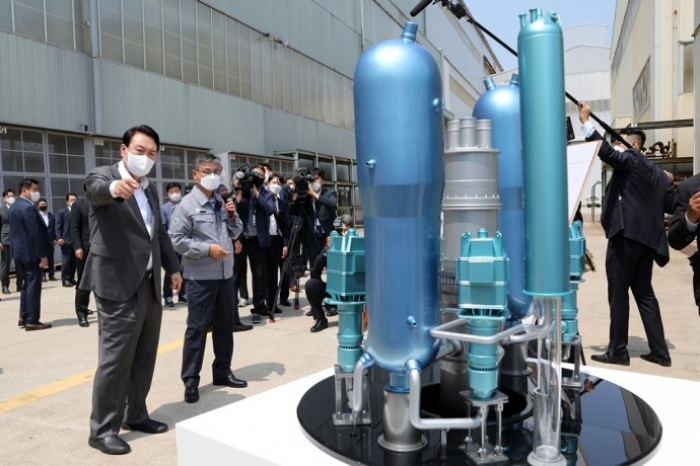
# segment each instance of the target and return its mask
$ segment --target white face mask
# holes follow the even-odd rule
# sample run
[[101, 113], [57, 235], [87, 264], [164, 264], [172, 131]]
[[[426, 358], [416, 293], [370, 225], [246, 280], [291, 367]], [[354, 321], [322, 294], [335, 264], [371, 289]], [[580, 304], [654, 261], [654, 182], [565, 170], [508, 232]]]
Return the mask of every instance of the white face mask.
[[182, 193], [174, 193], [169, 195], [169, 200], [174, 203], [176, 203], [180, 201], [182, 197], [181, 194]]
[[220, 183], [220, 176], [212, 173], [211, 175], [204, 176], [200, 179], [200, 183], [203, 188], [208, 191], [212, 191], [219, 187]]
[[320, 191], [322, 187], [321, 183], [316, 181], [312, 183], [311, 187], [314, 192], [318, 192]]
[[30, 192], [31, 200], [34, 203], [38, 202], [41, 196], [40, 192], [38, 191], [32, 191]]
[[145, 155], [141, 155], [133, 154], [127, 151], [128, 157], [126, 164], [128, 171], [133, 175], [139, 177], [144, 176], [150, 172], [155, 162], [149, 156]]
[[13, 196], [14, 197], [9, 197], [6, 199], [6, 203], [11, 206], [12, 205], [15, 203], [15, 197]]
[[269, 185], [269, 189], [274, 195], [278, 195], [281, 191], [282, 187], [280, 185], [276, 184], [271, 184]]

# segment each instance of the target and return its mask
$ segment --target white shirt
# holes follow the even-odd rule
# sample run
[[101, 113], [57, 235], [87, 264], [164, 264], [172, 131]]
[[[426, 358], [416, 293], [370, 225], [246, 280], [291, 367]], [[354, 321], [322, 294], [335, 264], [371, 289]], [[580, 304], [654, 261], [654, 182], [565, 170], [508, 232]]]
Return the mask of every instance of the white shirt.
[[[279, 232], [277, 222], [274, 213], [270, 215], [270, 220], [269, 231], [270, 235], [275, 236], [279, 236]], [[278, 214], [278, 203], [277, 196], [273, 194], [273, 202], [274, 212]]]
[[49, 226], [49, 219], [48, 212], [44, 212], [40, 211], [39, 212], [41, 215], [43, 220], [47, 227]]
[[[149, 185], [148, 179], [144, 176], [142, 176], [139, 182], [139, 188], [134, 192], [134, 196], [147, 229], [150, 238], [152, 239], [154, 234], [153, 221], [153, 212], [146, 195], [145, 191]], [[134, 179], [132, 175], [128, 172], [123, 160], [119, 162], [118, 168], [122, 179]], [[115, 198], [119, 197], [115, 193], [115, 186], [117, 182], [115, 179], [110, 185], [110, 194]], [[153, 257], [151, 252], [147, 267], [148, 272], [153, 269]]]

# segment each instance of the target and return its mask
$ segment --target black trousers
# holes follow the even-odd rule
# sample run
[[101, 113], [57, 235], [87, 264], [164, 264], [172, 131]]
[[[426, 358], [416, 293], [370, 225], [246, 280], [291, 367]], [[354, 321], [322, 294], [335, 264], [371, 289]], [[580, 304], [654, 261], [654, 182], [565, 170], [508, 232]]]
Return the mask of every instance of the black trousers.
[[322, 251], [326, 243], [326, 239], [329, 235], [325, 234], [321, 235], [317, 234], [307, 226], [303, 229], [304, 241], [304, 250], [305, 264], [308, 264], [309, 268], [313, 267], [313, 263], [316, 258]]
[[[269, 248], [265, 248], [266, 252], [266, 263], [267, 285], [266, 299], [267, 309], [270, 310], [276, 296], [277, 288], [279, 284], [278, 279], [278, 274], [279, 262], [281, 257], [283, 245], [283, 240], [281, 236], [277, 235], [271, 235], [271, 245]], [[289, 291], [287, 286], [287, 295]], [[278, 300], [277, 305], [280, 304]]]
[[212, 338], [215, 358], [212, 367], [213, 379], [225, 379], [231, 372], [231, 363], [233, 351], [232, 316], [231, 310], [234, 303], [234, 295], [233, 278], [226, 279], [218, 280], [198, 280], [190, 279], [187, 299], [188, 309], [187, 328], [185, 333], [181, 377], [186, 387], [198, 387], [200, 382], [200, 372], [202, 367], [207, 335], [208, 326], [213, 321]]
[[[234, 260], [234, 279], [236, 283], [237, 296], [248, 301], [250, 298], [247, 285], [247, 262], [246, 260], [247, 256], [244, 250], [240, 253], [235, 255]], [[241, 239], [241, 244], [243, 244], [242, 237]]]
[[[163, 287], [162, 294], [163, 298], [172, 298], [173, 294], [171, 286], [171, 275], [164, 271]], [[183, 282], [180, 290], [178, 294], [178, 299], [181, 300], [186, 297], [186, 288], [187, 280], [183, 280]], [[179, 263], [182, 259], [182, 255], [176, 253]]]
[[11, 261], [10, 246], [9, 244], [3, 244], [3, 249], [0, 253], [0, 284], [4, 287], [9, 287], [10, 280], [9, 278]]
[[265, 248], [261, 247], [257, 237], [245, 237], [241, 239], [243, 248], [242, 254], [249, 259], [251, 268], [253, 288], [253, 312], [258, 313], [265, 313], [265, 301], [267, 282], [266, 268], [267, 268]]
[[608, 282], [608, 296], [610, 307], [610, 335], [608, 351], [616, 355], [626, 354], [627, 350], [629, 327], [629, 290], [631, 290], [637, 305], [651, 352], [658, 356], [663, 357], [669, 356], [668, 348], [665, 341], [664, 330], [659, 305], [654, 293], [651, 281], [655, 252], [650, 248], [636, 241], [626, 238], [621, 233], [609, 239], [606, 258], [606, 271]]
[[305, 291], [307, 299], [310, 305], [312, 314], [315, 320], [322, 320], [326, 319], [323, 307], [323, 299], [327, 297], [326, 290], [326, 283], [319, 279], [315, 278], [310, 278], [305, 283]]
[[[83, 290], [76, 286], [75, 301], [75, 311], [78, 318], [87, 318], [87, 315], [90, 297], [90, 290]], [[89, 248], [83, 248], [84, 260], [79, 260], [76, 256], [77, 264], [77, 282], [80, 284], [84, 269], [85, 263], [89, 253]]]
[[[284, 273], [284, 266], [289, 256], [289, 252], [285, 258], [280, 258], [278, 265], [279, 267], [279, 272], [282, 279], [281, 282], [282, 284], [280, 290], [279, 302], [284, 302], [289, 300], [290, 292], [290, 272]], [[290, 268], [291, 270], [291, 263]]]
[[[74, 249], [73, 251], [72, 245], [65, 244], [61, 247], [62, 259], [62, 263], [61, 267], [62, 281], [64, 283], [68, 283], [74, 281], [77, 264], [77, 259], [74, 254]], [[50, 272], [50, 275], [53, 276], [53, 272]]]
[[113, 301], [95, 296], [98, 318], [98, 364], [93, 386], [92, 411], [90, 422], [90, 437], [101, 438], [119, 434], [121, 423], [136, 424], [143, 422], [149, 418], [145, 401], [151, 385], [155, 364], [162, 317], [162, 307], [157, 298], [155, 288], [156, 284], [152, 272], [147, 272], [135, 294], [125, 301]]
[[18, 275], [21, 273], [24, 278], [24, 282], [21, 289], [20, 302], [19, 317], [25, 319], [27, 323], [35, 324], [39, 322], [41, 313], [42, 276], [40, 267], [38, 263], [32, 262], [15, 261]]

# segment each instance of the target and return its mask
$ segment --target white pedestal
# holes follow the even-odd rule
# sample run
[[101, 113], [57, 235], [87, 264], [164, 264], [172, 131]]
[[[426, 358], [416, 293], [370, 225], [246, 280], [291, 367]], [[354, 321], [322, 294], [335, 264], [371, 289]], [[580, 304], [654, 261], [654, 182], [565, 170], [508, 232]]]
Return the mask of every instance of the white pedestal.
[[[333, 376], [333, 370], [329, 369], [269, 391], [181, 422], [176, 425], [178, 464], [182, 466], [209, 464], [233, 464], [249, 466], [298, 465], [313, 466], [318, 465], [329, 466], [346, 464], [330, 456], [310, 441], [301, 428], [297, 419], [296, 410], [300, 399], [309, 388], [324, 379]], [[636, 394], [651, 406], [662, 422], [663, 432], [660, 446], [640, 463], [662, 466], [688, 464], [697, 464], [697, 424], [700, 419], [700, 383], [691, 381], [631, 373], [585, 366], [582, 371], [616, 384]]]

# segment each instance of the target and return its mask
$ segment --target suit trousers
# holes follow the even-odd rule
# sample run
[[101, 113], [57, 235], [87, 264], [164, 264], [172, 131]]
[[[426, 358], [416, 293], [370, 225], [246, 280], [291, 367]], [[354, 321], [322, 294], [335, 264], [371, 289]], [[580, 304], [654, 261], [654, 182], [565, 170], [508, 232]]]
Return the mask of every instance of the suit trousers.
[[185, 333], [181, 377], [186, 387], [198, 387], [200, 382], [200, 372], [202, 367], [209, 324], [213, 321], [212, 339], [215, 358], [212, 366], [213, 380], [224, 379], [231, 373], [231, 363], [233, 351], [232, 316], [232, 307], [236, 304], [234, 300], [235, 292], [233, 284], [233, 278], [218, 280], [200, 280], [190, 279], [187, 299], [188, 309], [187, 328]]
[[[163, 298], [172, 298], [173, 294], [171, 286], [171, 275], [164, 271], [163, 286], [162, 294]], [[187, 280], [183, 280], [183, 282], [180, 290], [178, 294], [178, 300], [181, 301], [186, 297], [186, 286]], [[176, 253], [179, 262], [181, 263], [182, 259], [181, 255]]]
[[[271, 235], [271, 245], [269, 248], [265, 248], [266, 252], [266, 265], [267, 285], [266, 299], [267, 309], [274, 311], [272, 308], [273, 302], [276, 298], [277, 290], [279, 284], [278, 279], [278, 273], [279, 261], [282, 253], [283, 243], [282, 237], [278, 235]], [[279, 305], [279, 301], [275, 304]]]
[[321, 320], [326, 319], [323, 307], [323, 300], [326, 296], [326, 283], [319, 279], [315, 278], [310, 278], [305, 283], [305, 291], [307, 299], [310, 305], [312, 314], [315, 320]]
[[650, 248], [638, 242], [625, 237], [620, 233], [609, 239], [606, 258], [606, 271], [608, 282], [608, 296], [610, 308], [610, 330], [608, 351], [616, 355], [627, 354], [627, 350], [629, 327], [629, 290], [631, 289], [637, 305], [651, 352], [660, 357], [665, 357], [669, 356], [668, 348], [665, 341], [664, 330], [659, 305], [652, 287], [652, 274], [655, 252]]
[[38, 323], [40, 319], [41, 309], [42, 278], [41, 270], [38, 263], [19, 261], [15, 261], [18, 273], [23, 275], [24, 279], [23, 285], [21, 289], [19, 317], [26, 319], [26, 322], [34, 324]]
[[[90, 297], [90, 290], [83, 290], [76, 286], [75, 301], [75, 311], [78, 318], [87, 318], [87, 315]], [[77, 264], [77, 281], [79, 285], [82, 278], [86, 259], [89, 253], [89, 248], [83, 248], [83, 261], [76, 258]]]
[[92, 411], [90, 422], [90, 436], [95, 439], [119, 434], [121, 423], [136, 424], [146, 421], [149, 417], [145, 401], [151, 385], [156, 359], [162, 316], [162, 307], [156, 296], [153, 272], [147, 272], [135, 294], [125, 301], [113, 301], [95, 296], [98, 318], [98, 364], [93, 386]]
[[[278, 265], [281, 278], [281, 286], [280, 291], [279, 302], [284, 302], [289, 300], [290, 292], [290, 272], [284, 273], [284, 267], [286, 262], [289, 257], [289, 253], [284, 259], [280, 258]], [[291, 269], [291, 262], [289, 266]]]
[[242, 253], [249, 259], [251, 268], [253, 288], [253, 312], [261, 314], [265, 312], [265, 299], [267, 282], [266, 265], [266, 251], [260, 245], [257, 237], [243, 237], [242, 240], [243, 249]]
[[48, 257], [48, 263], [47, 268], [42, 271], [42, 277], [46, 277], [46, 273], [48, 270], [48, 277], [53, 279], [54, 277], [55, 279], [55, 270], [54, 253], [54, 249], [55, 248], [51, 247], [51, 253]]
[[11, 261], [10, 246], [9, 244], [3, 244], [3, 249], [0, 253], [0, 284], [4, 287], [9, 287], [10, 280], [9, 278]]
[[66, 245], [61, 246], [62, 260], [61, 270], [62, 280], [63, 283], [67, 283], [72, 282], [75, 278], [75, 276], [77, 261], [72, 245], [64, 244]]
[[[250, 298], [247, 285], [247, 256], [244, 250], [240, 253], [235, 255], [234, 260], [234, 274], [235, 286], [239, 297], [246, 300]], [[241, 240], [241, 244], [243, 244], [242, 237]]]

